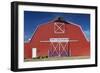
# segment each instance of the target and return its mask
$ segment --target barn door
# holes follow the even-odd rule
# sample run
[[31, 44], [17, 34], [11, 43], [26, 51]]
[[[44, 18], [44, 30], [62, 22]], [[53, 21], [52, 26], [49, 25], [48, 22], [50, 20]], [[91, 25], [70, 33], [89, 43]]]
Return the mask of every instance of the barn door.
[[36, 48], [32, 48], [32, 58], [33, 58], [37, 57], [37, 52]]

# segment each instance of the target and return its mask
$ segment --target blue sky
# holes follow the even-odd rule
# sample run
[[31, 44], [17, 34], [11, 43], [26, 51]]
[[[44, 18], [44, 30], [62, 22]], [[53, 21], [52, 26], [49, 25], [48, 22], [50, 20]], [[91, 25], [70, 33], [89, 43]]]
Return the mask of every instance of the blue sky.
[[30, 37], [31, 39], [31, 37], [35, 30], [38, 25], [45, 23], [54, 19], [59, 16], [63, 17], [65, 21], [69, 21], [74, 23], [80, 25], [85, 33], [86, 36], [89, 40], [90, 36], [90, 14], [86, 14], [72, 13], [60, 13], [56, 12], [58, 13], [54, 12], [38, 12], [34, 11], [36, 12], [32, 11], [24, 11], [24, 41], [27, 41]]

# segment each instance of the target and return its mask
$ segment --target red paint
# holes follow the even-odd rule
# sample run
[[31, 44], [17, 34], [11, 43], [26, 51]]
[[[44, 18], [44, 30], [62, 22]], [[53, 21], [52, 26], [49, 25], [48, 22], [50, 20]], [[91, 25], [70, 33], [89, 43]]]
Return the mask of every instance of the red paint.
[[46, 41], [50, 39], [48, 38], [69, 38], [73, 40], [73, 39], [78, 40], [80, 41], [76, 42], [73, 42], [69, 43], [70, 45], [71, 50], [72, 54], [72, 56], [89, 56], [90, 54], [90, 42], [86, 40], [86, 39], [80, 27], [76, 25], [74, 25], [70, 23], [59, 21], [59, 23], [64, 23], [65, 25], [65, 33], [63, 34], [55, 34], [54, 31], [54, 23], [57, 21], [55, 20], [46, 24], [40, 25], [37, 29], [35, 33], [32, 37], [30, 41], [29, 42], [24, 44], [24, 54], [25, 58], [32, 58], [32, 48], [37, 48], [37, 55], [40, 56], [47, 56], [48, 54], [48, 48], [49, 50], [51, 46], [49, 42], [44, 43], [39, 41]]

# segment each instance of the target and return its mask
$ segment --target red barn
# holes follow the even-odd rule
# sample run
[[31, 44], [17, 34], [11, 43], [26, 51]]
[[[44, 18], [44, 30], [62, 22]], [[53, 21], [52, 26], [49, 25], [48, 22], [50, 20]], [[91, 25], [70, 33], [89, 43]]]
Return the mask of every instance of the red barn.
[[34, 34], [31, 39], [27, 42], [24, 43], [24, 58], [27, 59], [32, 59], [33, 57], [44, 56], [50, 56], [48, 57], [55, 56], [89, 56], [90, 54], [90, 43], [85, 36], [84, 32], [81, 27], [80, 25], [65, 21], [63, 19], [59, 18], [55, 19], [54, 20], [47, 23], [41, 25], [37, 27], [37, 28]]

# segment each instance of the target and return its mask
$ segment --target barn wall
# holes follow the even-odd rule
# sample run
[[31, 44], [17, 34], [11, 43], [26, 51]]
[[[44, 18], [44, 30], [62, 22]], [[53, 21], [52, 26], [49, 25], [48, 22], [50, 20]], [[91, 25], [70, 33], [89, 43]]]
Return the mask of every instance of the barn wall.
[[90, 54], [90, 45], [89, 41], [87, 41], [80, 27], [76, 26], [77, 25], [67, 24], [65, 22], [65, 33], [63, 34], [55, 34], [54, 31], [54, 25], [52, 25], [56, 22], [50, 22], [50, 23], [42, 25], [39, 26], [35, 33], [30, 41], [30, 43], [26, 44], [25, 45], [25, 58], [31, 58], [32, 56], [32, 48], [37, 48], [37, 56], [48, 56], [48, 51], [51, 47], [50, 42], [39, 42], [42, 41], [49, 41], [49, 38], [69, 38], [73, 40], [78, 40], [77, 42], [73, 42], [69, 43], [70, 45], [71, 52], [71, 56], [89, 56]]

